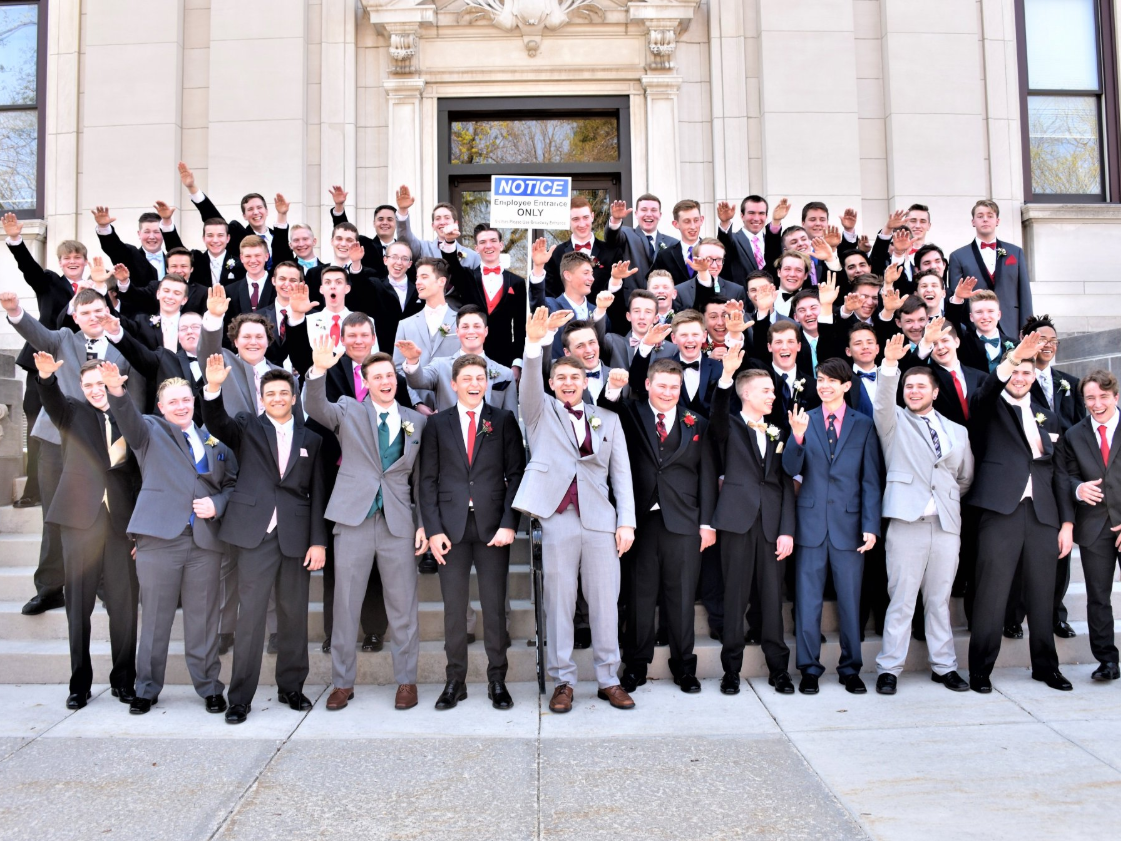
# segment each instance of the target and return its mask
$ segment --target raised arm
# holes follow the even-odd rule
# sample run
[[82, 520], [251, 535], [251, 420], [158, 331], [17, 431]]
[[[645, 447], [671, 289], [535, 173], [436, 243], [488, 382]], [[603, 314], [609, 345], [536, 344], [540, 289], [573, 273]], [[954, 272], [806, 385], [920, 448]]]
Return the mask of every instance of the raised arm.
[[21, 308], [16, 292], [2, 292], [0, 296], [0, 305], [7, 314], [9, 323], [15, 328], [16, 332], [28, 342], [34, 349], [57, 356], [61, 342], [61, 332], [49, 330], [29, 315]]
[[99, 367], [107, 390], [110, 410], [129, 446], [138, 453], [145, 451], [150, 441], [150, 430], [139, 409], [125, 390], [124, 384], [128, 377], [120, 374], [116, 364], [104, 361]]
[[69, 428], [73, 414], [73, 407], [69, 400], [61, 391], [55, 372], [65, 363], [55, 360], [50, 354], [42, 353], [34, 353], [34, 359], [38, 376], [38, 382], [43, 408], [54, 425], [61, 431]]
[[202, 403], [202, 416], [205, 424], [211, 432], [233, 449], [236, 453], [240, 453], [244, 429], [237, 419], [230, 417], [225, 407], [221, 394], [221, 388], [231, 369], [225, 365], [225, 358], [220, 354], [215, 354], [206, 358], [206, 366], [205, 370], [207, 385], [201, 397]]

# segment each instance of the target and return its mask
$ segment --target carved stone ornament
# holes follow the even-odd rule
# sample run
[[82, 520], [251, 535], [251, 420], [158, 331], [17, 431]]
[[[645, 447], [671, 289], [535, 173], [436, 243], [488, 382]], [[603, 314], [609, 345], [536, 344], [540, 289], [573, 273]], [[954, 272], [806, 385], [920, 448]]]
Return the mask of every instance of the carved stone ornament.
[[465, 0], [466, 7], [460, 14], [460, 22], [471, 23], [481, 19], [489, 20], [497, 27], [506, 31], [518, 30], [521, 34], [529, 56], [535, 56], [545, 29], [555, 30], [574, 20], [589, 22], [603, 22], [605, 13], [595, 0]]

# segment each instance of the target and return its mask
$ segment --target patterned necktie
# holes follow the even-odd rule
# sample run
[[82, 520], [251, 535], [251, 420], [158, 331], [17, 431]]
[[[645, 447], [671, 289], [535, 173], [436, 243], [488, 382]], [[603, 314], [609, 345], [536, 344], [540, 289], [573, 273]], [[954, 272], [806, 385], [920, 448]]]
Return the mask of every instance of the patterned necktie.
[[764, 257], [763, 252], [759, 245], [758, 236], [751, 238], [752, 247], [757, 268], [763, 271], [764, 265]]
[[838, 438], [835, 426], [835, 414], [828, 414], [827, 433], [827, 438], [829, 446], [829, 450], [831, 461], [834, 457]]
[[922, 416], [922, 419], [926, 424], [931, 441], [938, 459], [942, 459], [942, 450], [939, 437], [928, 416]]
[[289, 319], [287, 309], [283, 308], [279, 311], [281, 312], [281, 317], [279, 325], [279, 331], [281, 342], [285, 339]]
[[251, 300], [251, 309], [255, 311], [258, 307], [259, 301], [259, 282], [251, 282], [252, 287]]
[[1106, 424], [1099, 424], [1098, 429], [1100, 441], [1100, 450], [1104, 466], [1109, 466], [1110, 446], [1106, 436]]
[[664, 413], [657, 413], [656, 430], [660, 442], [664, 443], [669, 435], [664, 422], [665, 416]]

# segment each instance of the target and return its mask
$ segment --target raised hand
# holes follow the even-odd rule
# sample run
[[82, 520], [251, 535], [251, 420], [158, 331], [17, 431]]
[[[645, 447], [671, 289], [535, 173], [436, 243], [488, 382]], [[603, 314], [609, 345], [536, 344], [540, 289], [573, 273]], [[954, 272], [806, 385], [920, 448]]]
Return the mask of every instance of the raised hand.
[[210, 315], [219, 318], [223, 318], [227, 312], [230, 302], [222, 285], [212, 286], [208, 291], [207, 306], [207, 310]]
[[885, 288], [882, 294], [882, 301], [883, 309], [886, 313], [891, 314], [895, 313], [902, 305], [909, 295], [902, 295], [898, 290]]
[[733, 204], [727, 201], [719, 201], [716, 207], [717, 216], [721, 227], [727, 226], [731, 221], [735, 213], [735, 208]]
[[312, 345], [313, 368], [316, 372], [321, 374], [335, 365], [345, 350], [341, 343], [336, 350], [330, 336], [325, 334], [316, 338]]
[[789, 213], [791, 206], [789, 199], [783, 196], [772, 210], [772, 223], [779, 224]]
[[648, 345], [652, 347], [657, 347], [669, 336], [672, 331], [672, 324], [666, 324], [654, 323], [648, 330], [642, 340], [642, 344]]
[[824, 237], [816, 237], [811, 240], [813, 256], [819, 260], [827, 263], [833, 259], [834, 251]]
[[225, 360], [222, 354], [216, 353], [208, 357], [206, 361], [206, 378], [209, 390], [213, 392], [218, 392], [231, 371], [231, 367], [225, 365]]
[[848, 293], [845, 297], [843, 307], [844, 310], [850, 314], [858, 312], [863, 304], [863, 299], [858, 293]]
[[274, 208], [279, 217], [285, 217], [289, 211], [290, 207], [290, 204], [283, 194], [278, 192], [274, 198]]
[[609, 371], [607, 387], [611, 389], [616, 389], [620, 390], [627, 386], [629, 382], [629, 371], [624, 368], [614, 368]]
[[955, 289], [953, 297], [960, 301], [965, 301], [972, 297], [976, 290], [976, 286], [978, 282], [977, 278], [971, 276], [962, 278], [958, 283]]
[[841, 219], [842, 226], [846, 232], [854, 232], [858, 217], [857, 211], [853, 208], [846, 208], [842, 214]]
[[95, 256], [90, 261], [90, 279], [99, 285], [106, 283], [110, 275], [110, 271], [106, 268], [104, 258], [100, 256]]
[[705, 257], [695, 257], [691, 259], [686, 259], [687, 264], [699, 275], [708, 275], [711, 264], [711, 258]]
[[1024, 337], [1012, 353], [1012, 358], [1021, 362], [1028, 361], [1034, 359], [1037, 355], [1043, 343], [1043, 337], [1037, 332], [1033, 332]]
[[130, 278], [130, 273], [128, 267], [122, 263], [118, 263], [113, 266], [113, 275], [119, 284], [128, 282]]
[[905, 223], [906, 215], [906, 211], [902, 209], [896, 209], [890, 216], [882, 231], [885, 234], [891, 234], [897, 228], [901, 226]]
[[443, 228], [440, 232], [444, 237], [446, 242], [450, 243], [456, 241], [461, 235], [458, 223], [453, 221]]
[[933, 346], [937, 341], [951, 334], [951, 326], [948, 325], [945, 317], [939, 316], [929, 322], [924, 332], [922, 343], [928, 346]]
[[606, 312], [611, 306], [615, 299], [615, 294], [605, 290], [598, 293], [596, 297], [596, 310]]
[[9, 212], [0, 217], [0, 224], [2, 224], [5, 234], [10, 239], [16, 239], [20, 237], [22, 232], [22, 224], [17, 218], [14, 213]]
[[908, 353], [904, 343], [905, 337], [902, 333], [897, 333], [890, 338], [884, 347], [884, 360], [896, 364]]
[[169, 223], [176, 210], [176, 208], [161, 200], [157, 200], [154, 205], [155, 210], [162, 220]]
[[396, 190], [395, 197], [398, 211], [406, 215], [410, 207], [414, 204], [415, 200], [407, 186], [402, 185]]
[[799, 442], [803, 439], [809, 423], [809, 416], [799, 404], [795, 404], [793, 410], [788, 413], [788, 419], [792, 434]]
[[420, 362], [422, 352], [418, 345], [409, 340], [397, 340], [395, 344], [396, 349], [400, 351], [408, 364], [414, 365]]
[[196, 182], [193, 173], [185, 163], [181, 161], [178, 164], [178, 169], [182, 185], [187, 189], [189, 193], [193, 193], [197, 192]]
[[892, 237], [893, 250], [898, 255], [904, 255], [909, 253], [912, 242], [912, 236], [909, 230], [905, 228], [901, 228], [893, 232]]
[[544, 237], [540, 237], [532, 244], [532, 260], [534, 268], [534, 273], [540, 273], [551, 258], [556, 246], [548, 247]]
[[870, 239], [867, 235], [861, 234], [858, 239], [857, 250], [866, 255], [870, 253], [872, 247]]
[[544, 338], [548, 331], [546, 325], [549, 314], [546, 307], [542, 307], [537, 308], [529, 317], [527, 321], [526, 334], [527, 343], [540, 343]]
[[757, 315], [762, 314], [768, 314], [773, 308], [777, 293], [777, 291], [773, 284], [768, 283], [759, 285], [756, 297], [756, 305]]
[[0, 305], [9, 316], [15, 316], [21, 311], [21, 307], [19, 303], [18, 296], [15, 292], [7, 291], [0, 293]]
[[742, 343], [728, 346], [727, 351], [722, 360], [723, 370], [723, 379], [731, 379], [739, 369], [742, 363], [746, 349]]
[[611, 274], [612, 279], [619, 280], [632, 276], [638, 272], [638, 268], [630, 268], [630, 261], [624, 260], [613, 264]]
[[555, 331], [560, 329], [575, 317], [575, 312], [568, 310], [558, 310], [549, 314], [546, 320], [546, 326], [547, 332]]
[[360, 274], [362, 269], [362, 263], [365, 253], [364, 247], [357, 241], [351, 245], [349, 252], [349, 256], [351, 263], [351, 270], [352, 274]]
[[828, 226], [824, 239], [832, 249], [836, 249], [841, 243], [843, 238], [840, 229], [835, 226]]
[[55, 360], [51, 354], [44, 352], [36, 352], [33, 355], [35, 365], [40, 379], [46, 379], [53, 375], [64, 364], [64, 360]]
[[739, 304], [738, 309], [733, 309], [731, 300], [726, 310], [725, 323], [727, 330], [731, 337], [741, 337], [746, 330], [753, 326], [755, 322], [745, 320], [744, 310], [742, 302], [735, 302]]
[[104, 313], [98, 318], [98, 322], [107, 336], [117, 336], [121, 331], [121, 323], [119, 319], [112, 314], [112, 310], [106, 309]]
[[95, 224], [99, 227], [107, 227], [111, 225], [116, 221], [116, 217], [111, 217], [108, 206], [96, 206], [91, 212], [95, 220]]
[[292, 310], [298, 314], [305, 315], [319, 306], [319, 302], [310, 300], [309, 291], [307, 284], [303, 282], [297, 282], [293, 284], [289, 297], [289, 305]]
[[896, 263], [887, 266], [884, 272], [884, 290], [891, 289], [903, 274], [903, 263]]
[[336, 211], [341, 211], [345, 203], [349, 193], [343, 189], [341, 185], [333, 185], [327, 190], [331, 198]]
[[616, 200], [611, 203], [610, 210], [611, 219], [618, 222], [622, 222], [627, 216], [633, 212], [633, 208], [628, 207], [627, 202], [622, 200]]
[[127, 375], [122, 375], [114, 362], [104, 361], [97, 367], [102, 376], [104, 384], [113, 394], [118, 394], [123, 387], [128, 378]]
[[820, 304], [823, 311], [831, 312], [834, 303], [839, 295], [839, 291], [835, 272], [829, 271], [827, 274], [827, 279], [818, 285], [819, 298]]

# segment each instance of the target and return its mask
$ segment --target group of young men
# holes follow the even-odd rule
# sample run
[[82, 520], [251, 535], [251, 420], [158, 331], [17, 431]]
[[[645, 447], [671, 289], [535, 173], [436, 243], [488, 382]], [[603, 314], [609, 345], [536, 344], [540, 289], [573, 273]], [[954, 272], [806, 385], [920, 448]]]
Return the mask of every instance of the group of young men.
[[[231, 724], [247, 720], [268, 645], [281, 703], [307, 710], [309, 574], [323, 569], [325, 643], [334, 674], [327, 710], [345, 709], [357, 683], [357, 649], [378, 650], [389, 640], [399, 710], [418, 704], [418, 571], [435, 566], [443, 593], [446, 682], [435, 707], [448, 710], [467, 697], [468, 653], [479, 619], [469, 602], [472, 567], [478, 582], [489, 700], [506, 710], [510, 547], [529, 516], [541, 522], [550, 710], [569, 711], [578, 675], [572, 649], [591, 647], [599, 699], [628, 710], [660, 644], [669, 644], [669, 669], [682, 692], [699, 692], [693, 621], [698, 600], [721, 647], [722, 693], [737, 694], [746, 644], [760, 644], [776, 692], [794, 693], [782, 605], [792, 600], [800, 692], [820, 691], [823, 602], [835, 599], [840, 641], [839, 682], [861, 694], [865, 630], [882, 634], [875, 691], [894, 695], [912, 635], [926, 641], [933, 680], [952, 690], [987, 692], [1003, 636], [1019, 637], [1028, 618], [1033, 678], [1069, 691], [1053, 638], [1074, 635], [1062, 607], [1073, 541], [1082, 548], [1095, 681], [1119, 678], [1110, 597], [1121, 535], [1121, 468], [1114, 468], [1118, 380], [1102, 370], [1078, 380], [1052, 367], [1059, 339], [1049, 318], [1034, 314], [1023, 251], [997, 238], [999, 208], [983, 199], [971, 211], [977, 239], [948, 256], [929, 240], [930, 212], [921, 204], [893, 214], [871, 240], [856, 233], [857, 212], [846, 208], [834, 227], [822, 202], [805, 204], [800, 225], [783, 226], [791, 204], [752, 197], [718, 207], [717, 237], [706, 237], [699, 202], [678, 201], [667, 237], [657, 196], [611, 204], [601, 240], [589, 200], [572, 199], [570, 238], [551, 248], [536, 240], [528, 279], [504, 268], [502, 232], [481, 225], [466, 248], [454, 206], [437, 204], [428, 241], [412, 233], [409, 189], [376, 211], [372, 238], [345, 220], [346, 191], [332, 188], [335, 222], [325, 263], [308, 225], [287, 225], [287, 201], [249, 193], [241, 202], [243, 221], [225, 221], [182, 163], [179, 175], [203, 221], [203, 250], [183, 248], [167, 203], [140, 217], [137, 246], [121, 241], [108, 207], [93, 210], [104, 261], [73, 240], [59, 244], [57, 274], [32, 260], [14, 215], [2, 217], [8, 245], [38, 301], [38, 319], [25, 313], [15, 292], [0, 295], [8, 320], [23, 337], [33, 478], [22, 506], [43, 502], [44, 532], [30, 615], [66, 605], [73, 667], [67, 706], [81, 709], [91, 696], [90, 616], [99, 595], [110, 616], [112, 694], [143, 715], [160, 699], [175, 613], [182, 606], [184, 656], [197, 693]], [[957, 672], [951, 596], [963, 594], [970, 631], [968, 681]], [[218, 657], [232, 648], [234, 665], [227, 699]]]

